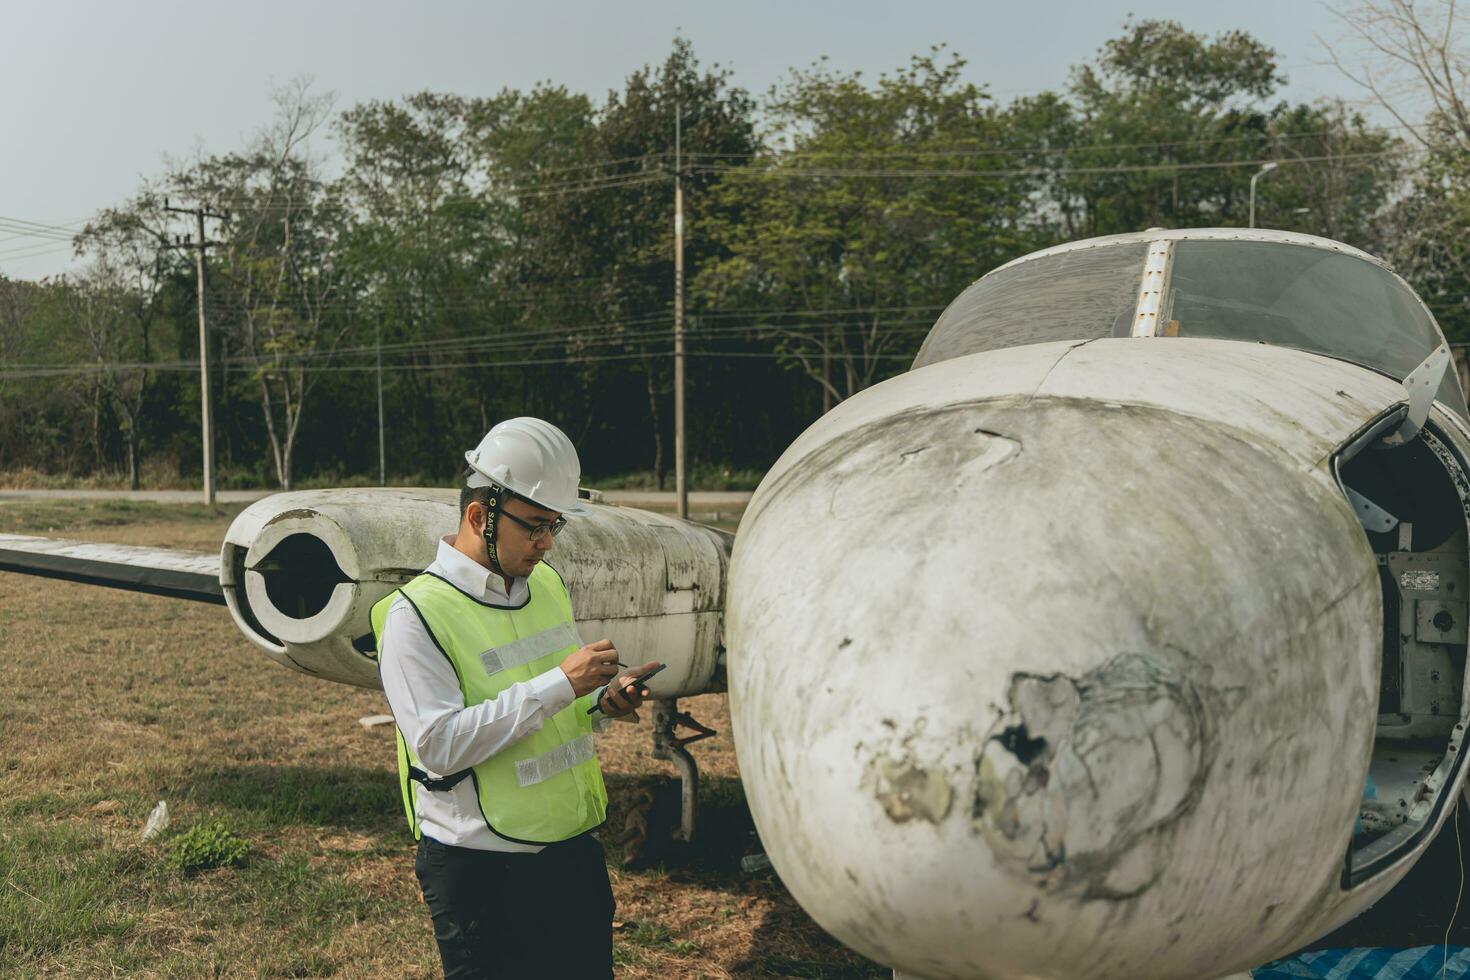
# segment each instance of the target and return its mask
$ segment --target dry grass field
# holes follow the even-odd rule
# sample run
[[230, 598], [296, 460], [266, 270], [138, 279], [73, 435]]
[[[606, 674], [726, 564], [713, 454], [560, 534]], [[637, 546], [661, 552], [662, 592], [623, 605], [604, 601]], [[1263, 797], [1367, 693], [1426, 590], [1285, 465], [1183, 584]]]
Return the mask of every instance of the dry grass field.
[[[221, 608], [0, 573], [0, 977], [431, 977], [439, 974], [430, 925], [411, 870], [412, 843], [403, 824], [394, 774], [391, 728], [363, 729], [357, 718], [386, 710], [380, 693], [319, 682], [275, 667], [240, 637]], [[724, 697], [710, 694], [683, 706], [722, 734], [693, 748], [704, 770], [702, 841], [654, 870], [623, 873], [610, 846], [618, 910], [615, 953], [619, 977], [886, 977], [888, 973], [845, 950], [807, 919], [772, 873], [742, 874], [738, 859], [759, 849], [739, 784]], [[214, 551], [234, 510], [130, 503], [24, 503], [0, 505], [0, 530]], [[647, 718], [638, 726], [618, 726], [598, 744], [614, 807], [610, 826], [620, 826], [626, 803], [642, 786], [670, 778], [673, 769], [650, 757]], [[176, 858], [191, 827], [248, 841], [250, 853], [241, 865], [185, 872]], [[160, 839], [140, 840], [146, 817], [159, 799], [168, 801], [173, 823]]]

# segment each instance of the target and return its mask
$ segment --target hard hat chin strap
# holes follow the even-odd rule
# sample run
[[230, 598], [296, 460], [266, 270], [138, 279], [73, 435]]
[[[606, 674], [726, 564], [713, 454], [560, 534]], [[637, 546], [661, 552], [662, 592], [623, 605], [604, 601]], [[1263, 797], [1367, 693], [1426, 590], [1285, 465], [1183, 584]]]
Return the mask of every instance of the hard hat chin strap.
[[498, 524], [501, 511], [507, 492], [502, 486], [492, 483], [489, 488], [489, 498], [486, 503], [487, 517], [482, 534], [486, 548], [488, 563], [494, 572], [506, 578], [510, 577], [500, 565], [496, 543], [498, 535]]

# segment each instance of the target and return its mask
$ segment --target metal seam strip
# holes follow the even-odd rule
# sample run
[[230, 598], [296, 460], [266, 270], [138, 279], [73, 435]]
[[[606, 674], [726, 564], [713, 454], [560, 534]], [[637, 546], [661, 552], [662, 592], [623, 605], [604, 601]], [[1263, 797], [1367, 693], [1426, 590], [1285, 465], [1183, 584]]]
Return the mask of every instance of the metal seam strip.
[[1157, 240], [1149, 243], [1140, 289], [1140, 293], [1131, 330], [1131, 337], [1155, 337], [1161, 334], [1160, 316], [1172, 258], [1173, 242], [1169, 240]]

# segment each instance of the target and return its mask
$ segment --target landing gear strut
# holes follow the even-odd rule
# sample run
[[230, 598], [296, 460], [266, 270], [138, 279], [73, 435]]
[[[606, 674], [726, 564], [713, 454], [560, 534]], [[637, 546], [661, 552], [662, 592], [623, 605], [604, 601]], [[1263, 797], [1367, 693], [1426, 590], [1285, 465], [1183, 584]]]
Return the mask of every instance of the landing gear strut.
[[[696, 721], [687, 714], [678, 712], [676, 698], [652, 702], [654, 733], [653, 757], [672, 762], [677, 771], [680, 787], [678, 824], [672, 826], [672, 807], [662, 805], [653, 787], [644, 788], [634, 798], [630, 807], [621, 839], [624, 849], [624, 866], [655, 863], [666, 839], [686, 845], [693, 842], [697, 824], [699, 774], [696, 761], [686, 747], [692, 743], [716, 734], [713, 730]], [[688, 729], [693, 734], [679, 735], [678, 728]]]
[[[654, 739], [653, 757], [671, 761], [678, 772], [681, 786], [680, 828], [672, 834], [673, 839], [685, 843], [693, 843], [696, 825], [699, 777], [697, 765], [693, 757], [687, 750], [687, 745], [715, 734], [713, 730], [702, 725], [686, 714], [677, 712], [677, 699], [655, 701], [653, 709]], [[690, 729], [694, 734], [681, 737], [675, 734], [678, 726]]]

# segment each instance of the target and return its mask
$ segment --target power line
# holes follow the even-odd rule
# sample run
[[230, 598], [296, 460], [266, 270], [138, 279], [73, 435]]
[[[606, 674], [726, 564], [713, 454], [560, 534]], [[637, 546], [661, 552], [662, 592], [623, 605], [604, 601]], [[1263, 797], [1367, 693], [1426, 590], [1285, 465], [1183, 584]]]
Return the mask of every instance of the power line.
[[[461, 361], [437, 363], [395, 363], [382, 365], [383, 371], [433, 372], [449, 370], [488, 369], [529, 366], [572, 365], [636, 360], [651, 356], [664, 357], [670, 355], [670, 350], [652, 350], [633, 353], [482, 361]], [[0, 368], [0, 380], [29, 380], [125, 371], [150, 371], [189, 372], [200, 370], [198, 360], [160, 363], [110, 363], [79, 365], [65, 369], [39, 370]], [[795, 355], [781, 352], [690, 351], [685, 354], [690, 357], [770, 360], [793, 359]], [[375, 364], [357, 365], [325, 365], [299, 369], [308, 373], [361, 373], [379, 370]], [[863, 353], [856, 355], [859, 360], [887, 360], [912, 361], [913, 355]]]
[[1399, 151], [1373, 151], [1351, 154], [1334, 154], [1271, 160], [1253, 159], [1249, 160], [1059, 168], [1042, 167], [1003, 169], [977, 168], [886, 169], [877, 168], [749, 167], [695, 166], [696, 171], [760, 178], [802, 179], [811, 178], [953, 178], [957, 177], [997, 179], [1022, 177], [1092, 176], [1137, 173], [1190, 171], [1255, 167], [1271, 162], [1281, 165], [1370, 159], [1399, 155]]
[[[28, 228], [39, 233], [58, 233], [70, 238], [76, 233], [70, 228], [65, 226], [49, 224], [10, 217], [0, 216], [0, 224], [12, 225], [23, 228]], [[73, 222], [70, 224], [74, 225], [81, 222]]]
[[[1182, 140], [1122, 143], [1118, 142], [1066, 145], [1031, 144], [1022, 146], [1014, 144], [985, 144], [975, 140], [960, 141], [952, 144], [926, 144], [921, 148], [913, 150], [892, 149], [874, 150], [785, 150], [749, 152], [685, 152], [688, 157], [755, 158], [769, 156], [779, 159], [861, 158], [865, 159], [1046, 154], [1063, 154], [1101, 150], [1129, 150], [1213, 146], [1234, 143], [1267, 143], [1309, 139], [1341, 135], [1358, 136], [1365, 135], [1333, 130], [1276, 134], [1267, 132], [1222, 137], [1194, 138]], [[1403, 130], [1410, 127], [1399, 125], [1375, 127], [1379, 131]]]
[[0, 253], [0, 261], [13, 261], [70, 251], [72, 246], [66, 244], [58, 245], [47, 245], [27, 246], [23, 248]]
[[[536, 197], [638, 186], [650, 183], [672, 180], [672, 173], [660, 171], [641, 171], [543, 184], [538, 182], [506, 185], [490, 183], [481, 194], [465, 194], [447, 195], [432, 204], [442, 207], [483, 204], [492, 193], [521, 198]], [[351, 201], [328, 201], [277, 203], [246, 197], [220, 197], [217, 204], [231, 211], [244, 212], [304, 212], [334, 210], [371, 210], [371, 202]]]
[[[667, 329], [658, 326], [612, 334], [601, 328], [618, 324], [606, 324], [565, 328], [577, 334], [548, 338], [525, 334], [488, 340], [471, 337], [382, 345], [382, 351], [400, 354], [428, 353], [433, 354], [477, 353], [486, 355], [533, 348], [544, 343], [579, 343], [593, 348], [668, 340]], [[377, 352], [376, 346], [262, 354], [239, 354], [214, 360], [232, 367], [314, 371], [323, 369], [310, 361], [368, 356]], [[177, 360], [152, 362], [112, 362], [28, 363], [0, 369], [45, 374], [91, 373], [104, 370], [191, 370], [198, 367], [198, 361]], [[851, 322], [836, 321], [781, 325], [759, 322], [731, 324], [691, 331], [690, 338], [699, 341], [743, 338], [762, 333], [854, 328]], [[932, 327], [932, 317], [889, 320], [883, 324], [885, 336], [926, 334]], [[578, 362], [595, 355], [567, 354], [567, 363]], [[666, 314], [656, 318], [660, 322], [667, 319]]]

